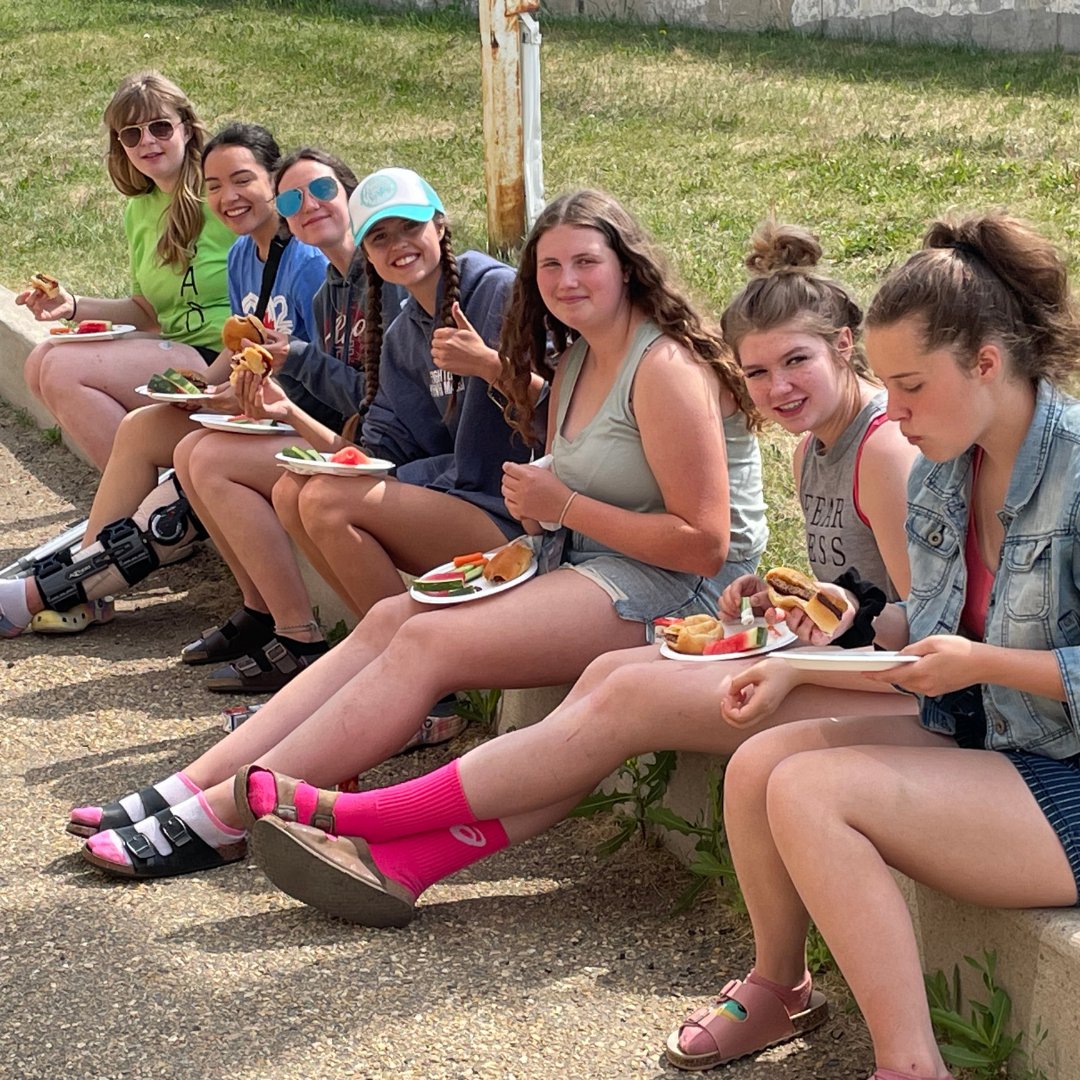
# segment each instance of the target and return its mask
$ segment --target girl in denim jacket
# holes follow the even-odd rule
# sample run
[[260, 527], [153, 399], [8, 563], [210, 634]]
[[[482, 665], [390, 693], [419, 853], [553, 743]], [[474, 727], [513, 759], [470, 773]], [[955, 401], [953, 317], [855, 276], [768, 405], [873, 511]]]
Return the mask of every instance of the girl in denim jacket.
[[[1075, 719], [1080, 701], [1080, 593], [1074, 556], [1080, 520], [1080, 405], [1054, 387], [1078, 365], [1080, 330], [1061, 258], [1046, 240], [1014, 218], [998, 213], [933, 224], [921, 250], [884, 282], [867, 313], [868, 360], [888, 390], [888, 413], [923, 454], [908, 483], [908, 531], [912, 586], [907, 603], [885, 606], [872, 628], [856, 597], [835, 635], [862, 624], [877, 643], [921, 659], [867, 677], [913, 691], [921, 704], [921, 720], [872, 718], [806, 722], [762, 732], [734, 754], [725, 777], [725, 824], [756, 937], [756, 966], [746, 981], [729, 983], [719, 1001], [671, 1037], [676, 1051], [707, 1027], [717, 1050], [694, 1067], [707, 1067], [793, 1036], [820, 995], [811, 988], [802, 953], [809, 918], [822, 931], [865, 1016], [873, 1039], [877, 1069], [872, 1080], [935, 1080], [949, 1075], [934, 1040], [911, 919], [890, 867], [966, 903], [1015, 908], [1075, 905], [1080, 877], [1080, 746]], [[789, 624], [813, 644], [829, 640], [794, 617]]]

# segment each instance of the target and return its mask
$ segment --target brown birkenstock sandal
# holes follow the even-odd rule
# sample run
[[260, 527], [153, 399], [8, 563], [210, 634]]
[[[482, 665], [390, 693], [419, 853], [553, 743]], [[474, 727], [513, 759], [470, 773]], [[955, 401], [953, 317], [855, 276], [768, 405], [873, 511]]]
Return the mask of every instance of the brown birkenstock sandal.
[[290, 896], [325, 913], [355, 924], [371, 927], [402, 927], [414, 918], [415, 900], [405, 888], [382, 873], [375, 864], [366, 842], [357, 837], [335, 837], [317, 829], [267, 816], [256, 821], [251, 833], [253, 858], [272, 883]]
[[694, 1071], [707, 1070], [750, 1055], [803, 1034], [821, 1025], [828, 1018], [828, 1004], [823, 994], [813, 989], [805, 1010], [790, 1016], [780, 999], [764, 985], [750, 981], [733, 979], [725, 985], [719, 997], [710, 1005], [695, 1010], [680, 1027], [669, 1036], [665, 1050], [666, 1058], [677, 1068]]
[[[234, 779], [233, 797], [244, 827], [250, 829], [261, 815], [255, 813], [249, 802], [249, 777], [256, 772], [266, 772], [273, 776], [276, 790], [274, 806], [270, 813], [286, 822], [299, 822], [299, 817], [295, 802], [295, 793], [298, 784], [307, 782], [255, 765], [248, 765], [239, 770]], [[309, 820], [303, 823], [327, 832], [336, 831], [332, 809], [339, 792], [331, 790], [315, 789], [319, 792], [314, 812]]]

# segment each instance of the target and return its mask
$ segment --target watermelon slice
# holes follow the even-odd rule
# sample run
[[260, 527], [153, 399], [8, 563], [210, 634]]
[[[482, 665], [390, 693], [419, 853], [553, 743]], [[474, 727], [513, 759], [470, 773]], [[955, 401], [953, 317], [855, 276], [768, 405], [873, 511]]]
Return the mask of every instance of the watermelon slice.
[[768, 632], [766, 626], [759, 626], [726, 637], [720, 640], [707, 643], [704, 648], [704, 655], [716, 655], [743, 652], [762, 647], [766, 642]]

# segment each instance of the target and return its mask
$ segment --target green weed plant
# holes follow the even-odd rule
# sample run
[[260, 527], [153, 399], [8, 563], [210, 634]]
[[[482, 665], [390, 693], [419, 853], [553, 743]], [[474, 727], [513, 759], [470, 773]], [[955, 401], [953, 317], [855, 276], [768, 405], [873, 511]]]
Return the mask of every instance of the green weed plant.
[[[986, 950], [981, 961], [965, 955], [964, 962], [978, 973], [986, 996], [985, 1000], [970, 999], [965, 1006], [959, 965], [954, 966], [951, 980], [940, 970], [925, 978], [933, 1025], [942, 1055], [948, 1065], [961, 1070], [960, 1080], [1046, 1080], [1045, 1072], [1030, 1064], [1028, 1052], [1024, 1046], [1025, 1032], [1008, 1033], [1012, 1004], [1010, 997], [996, 981], [996, 952]], [[1034, 1039], [1037, 1046], [1046, 1036], [1046, 1032], [1037, 1027]]]

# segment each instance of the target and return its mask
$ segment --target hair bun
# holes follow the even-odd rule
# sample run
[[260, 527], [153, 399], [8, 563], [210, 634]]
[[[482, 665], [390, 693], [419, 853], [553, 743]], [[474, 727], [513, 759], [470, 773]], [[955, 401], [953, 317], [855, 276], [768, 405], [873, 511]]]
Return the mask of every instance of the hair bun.
[[817, 237], [806, 229], [798, 226], [780, 223], [770, 219], [760, 225], [751, 238], [751, 249], [745, 260], [745, 266], [754, 275], [763, 276], [783, 270], [816, 268], [822, 255], [822, 249]]

